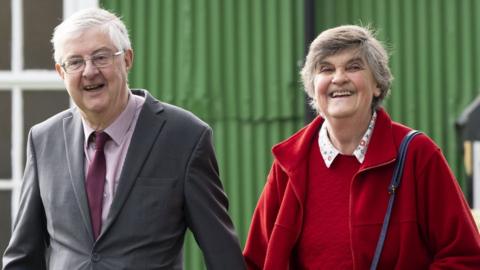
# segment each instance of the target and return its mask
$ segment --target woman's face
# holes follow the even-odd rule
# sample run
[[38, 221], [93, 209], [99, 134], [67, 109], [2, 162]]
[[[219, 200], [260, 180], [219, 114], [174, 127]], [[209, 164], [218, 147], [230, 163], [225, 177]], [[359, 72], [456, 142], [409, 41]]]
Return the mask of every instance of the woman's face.
[[359, 54], [357, 49], [344, 49], [333, 55], [327, 57], [317, 65], [314, 83], [315, 94], [317, 105], [322, 115], [331, 122], [344, 119], [360, 120], [370, 119], [372, 113], [371, 108], [373, 97], [379, 97], [381, 92], [373, 75], [365, 59]]

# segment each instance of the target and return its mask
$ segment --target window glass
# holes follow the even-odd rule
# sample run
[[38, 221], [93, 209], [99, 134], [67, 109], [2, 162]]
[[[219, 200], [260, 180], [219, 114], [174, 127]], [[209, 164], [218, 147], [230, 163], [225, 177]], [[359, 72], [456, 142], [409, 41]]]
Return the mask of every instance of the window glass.
[[[11, 191], [7, 190], [0, 190], [0, 212], [1, 216], [0, 221], [0, 254], [3, 254], [11, 235]], [[0, 259], [0, 269], [3, 269], [2, 262]]]
[[[69, 96], [67, 90], [58, 90], [54, 91], [44, 90], [26, 90], [23, 92], [24, 110], [24, 145], [26, 145], [26, 140], [28, 137], [28, 132], [32, 126], [69, 107]], [[26, 150], [26, 146], [24, 149]]]
[[[50, 41], [54, 27], [59, 24], [62, 20], [63, 5], [62, 0], [44, 0], [40, 1], [36, 0], [23, 0], [24, 18], [24, 69], [54, 69], [54, 64], [52, 56], [52, 52], [53, 50]], [[39, 18], [39, 14], [41, 14], [41, 18]]]
[[9, 0], [7, 1], [0, 1], [0, 70], [10, 70], [11, 58], [11, 39], [12, 41], [11, 34], [11, 1]]
[[0, 90], [0, 179], [9, 179], [12, 177], [11, 154], [11, 135], [12, 129], [11, 120], [12, 116], [11, 111], [11, 92], [9, 91]]

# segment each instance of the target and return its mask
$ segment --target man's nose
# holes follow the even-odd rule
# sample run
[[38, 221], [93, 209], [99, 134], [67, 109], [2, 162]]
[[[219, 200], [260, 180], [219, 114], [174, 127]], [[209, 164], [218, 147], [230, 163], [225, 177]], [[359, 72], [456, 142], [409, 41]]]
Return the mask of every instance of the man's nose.
[[82, 75], [86, 77], [90, 76], [95, 75], [99, 72], [99, 70], [93, 63], [90, 59], [89, 59], [85, 61], [84, 71], [83, 69]]

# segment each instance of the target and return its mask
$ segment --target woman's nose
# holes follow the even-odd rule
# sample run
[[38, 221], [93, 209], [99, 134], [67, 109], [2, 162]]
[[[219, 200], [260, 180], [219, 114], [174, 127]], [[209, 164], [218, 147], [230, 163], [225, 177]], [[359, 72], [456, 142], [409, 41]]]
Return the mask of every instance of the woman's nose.
[[332, 82], [334, 84], [342, 84], [348, 81], [348, 78], [343, 70], [338, 69], [333, 75], [331, 83]]

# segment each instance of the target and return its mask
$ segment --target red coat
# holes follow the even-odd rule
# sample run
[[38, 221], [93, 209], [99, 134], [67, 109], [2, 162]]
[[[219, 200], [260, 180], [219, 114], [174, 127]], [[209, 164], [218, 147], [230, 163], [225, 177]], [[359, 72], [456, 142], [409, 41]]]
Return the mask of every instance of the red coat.
[[[396, 199], [385, 244], [378, 269], [480, 269], [480, 236], [463, 195], [440, 149], [426, 135], [418, 135], [410, 144], [405, 162], [403, 177]], [[273, 152], [275, 159], [254, 214], [244, 253], [249, 269], [261, 269], [272, 270], [295, 269], [290, 256], [302, 229], [303, 205], [306, 193], [306, 177], [308, 170], [308, 158], [309, 149], [318, 145], [314, 138], [324, 119], [318, 118], [285, 141], [275, 146]], [[387, 206], [388, 198], [387, 188], [390, 182], [399, 144], [410, 128], [394, 123], [383, 110], [379, 110], [377, 120], [364, 161], [355, 175], [350, 188], [350, 202], [349, 219], [354, 269], [369, 269]]]

